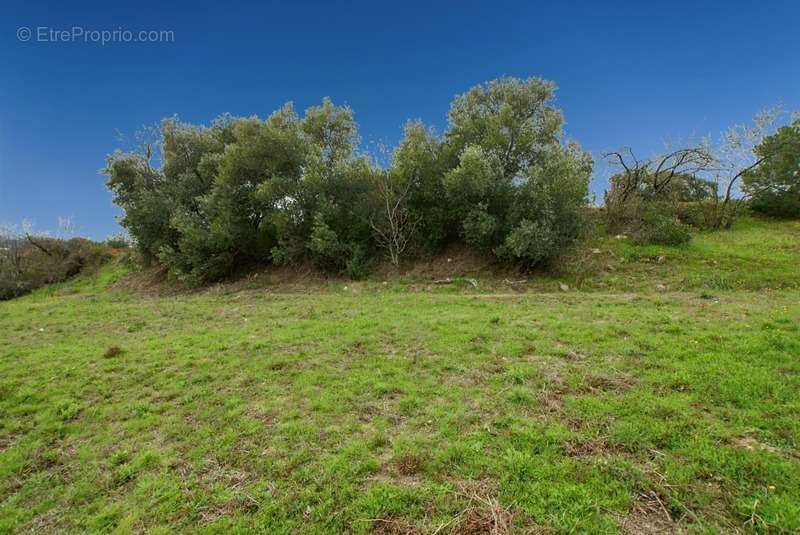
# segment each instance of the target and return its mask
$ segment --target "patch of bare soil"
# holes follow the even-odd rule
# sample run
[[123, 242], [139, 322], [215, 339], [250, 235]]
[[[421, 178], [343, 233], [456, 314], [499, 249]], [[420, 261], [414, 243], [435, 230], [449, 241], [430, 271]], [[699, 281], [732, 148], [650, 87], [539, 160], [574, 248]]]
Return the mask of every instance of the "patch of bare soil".
[[480, 534], [503, 535], [519, 532], [522, 526], [525, 533], [544, 533], [548, 531], [534, 525], [528, 517], [522, 512], [512, 506], [503, 507], [494, 496], [496, 488], [492, 482], [484, 481], [460, 481], [455, 483], [458, 489], [457, 495], [467, 500], [467, 505], [465, 509], [450, 521], [439, 526], [433, 533], [449, 533], [453, 535], [476, 535]]
[[421, 533], [414, 525], [401, 518], [396, 518], [391, 517], [387, 518], [382, 518], [372, 519], [372, 533], [384, 535], [416, 535]]
[[343, 276], [338, 277], [325, 274], [309, 265], [299, 266], [271, 266], [249, 271], [243, 268], [236, 274], [223, 281], [198, 288], [191, 288], [170, 276], [166, 267], [160, 266], [144, 269], [127, 274], [112, 284], [110, 289], [120, 289], [151, 297], [166, 297], [183, 294], [200, 293], [209, 293], [213, 294], [238, 292], [246, 290], [268, 289], [276, 293], [292, 293], [309, 292], [331, 282], [349, 280]]
[[629, 513], [623, 520], [620, 527], [621, 533], [630, 535], [651, 534], [675, 534], [684, 532], [672, 518], [660, 497], [654, 492], [640, 494]]
[[749, 436], [739, 437], [731, 439], [731, 442], [735, 447], [751, 451], [765, 451], [771, 453], [780, 454], [781, 450], [771, 445], [759, 442], [757, 439]]
[[277, 293], [293, 293], [313, 291], [322, 286], [335, 282], [350, 282], [349, 278], [344, 275], [333, 275], [322, 272], [310, 264], [295, 266], [270, 266], [251, 273], [225, 284], [226, 289], [233, 291], [251, 289], [268, 289]]
[[177, 295], [188, 292], [188, 288], [179, 282], [171, 279], [168, 275], [168, 270], [162, 266], [156, 266], [135, 271], [122, 276], [110, 285], [110, 290], [124, 290], [141, 295], [153, 297], [163, 297]]
[[63, 522], [63, 512], [56, 507], [36, 516], [27, 524], [20, 529], [19, 533], [62, 533], [66, 532]]
[[418, 259], [396, 267], [387, 262], [380, 264], [374, 272], [375, 276], [390, 279], [400, 277], [405, 277], [417, 279], [441, 279], [489, 274], [494, 278], [510, 275], [519, 275], [518, 270], [501, 270], [489, 255], [482, 255], [461, 246], [451, 246], [442, 253], [431, 257]]
[[569, 456], [575, 458], [585, 458], [604, 455], [611, 455], [621, 453], [623, 450], [617, 446], [608, 442], [607, 437], [601, 436], [583, 441], [571, 440], [564, 443], [562, 447], [565, 453]]
[[378, 482], [394, 484], [409, 487], [420, 487], [424, 482], [418, 477], [417, 473], [422, 465], [422, 459], [408, 454], [399, 457], [395, 459], [391, 459], [389, 454], [383, 454], [379, 456], [380, 470], [364, 481], [370, 484]]
[[607, 392], [624, 392], [636, 384], [636, 378], [629, 374], [608, 375], [608, 374], [595, 373], [586, 375], [583, 379], [581, 386], [581, 391], [588, 393]]

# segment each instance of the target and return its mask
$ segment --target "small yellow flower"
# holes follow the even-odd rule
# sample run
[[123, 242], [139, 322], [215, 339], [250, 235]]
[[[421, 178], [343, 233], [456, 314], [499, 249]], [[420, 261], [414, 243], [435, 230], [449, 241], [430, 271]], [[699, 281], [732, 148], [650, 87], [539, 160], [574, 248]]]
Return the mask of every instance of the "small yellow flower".
[[769, 491], [773, 491], [777, 488], [773, 485], [769, 485], [768, 488]]

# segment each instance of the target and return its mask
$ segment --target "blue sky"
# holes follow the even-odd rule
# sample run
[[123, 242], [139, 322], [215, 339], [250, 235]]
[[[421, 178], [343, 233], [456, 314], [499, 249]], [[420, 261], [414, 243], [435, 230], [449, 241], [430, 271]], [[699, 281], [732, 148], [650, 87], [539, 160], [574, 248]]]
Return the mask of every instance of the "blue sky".
[[[98, 172], [106, 155], [119, 145], [115, 132], [131, 133], [174, 113], [185, 121], [206, 123], [221, 113], [264, 116], [291, 99], [300, 110], [329, 96], [354, 108], [364, 147], [379, 142], [395, 145], [407, 119], [419, 118], [443, 131], [451, 98], [475, 84], [504, 75], [545, 77], [558, 83], [557, 105], [565, 111], [567, 135], [595, 154], [628, 144], [644, 155], [660, 148], [665, 140], [716, 132], [733, 123], [747, 121], [757, 110], [780, 103], [788, 109], [800, 109], [800, 5], [799, 1], [585, 2], [433, 2], [307, 2], [299, 0], [288, 2], [101, 2], [3, 2], [0, 15], [0, 224], [31, 220], [37, 228], [54, 230], [59, 216], [71, 216], [79, 233], [100, 239], [118, 230], [115, 208]], [[166, 30], [174, 32], [174, 42], [148, 43], [40, 42], [36, 38], [37, 27], [94, 30]], [[20, 26], [35, 32], [27, 43], [16, 38]], [[600, 176], [593, 187], [602, 192]]]

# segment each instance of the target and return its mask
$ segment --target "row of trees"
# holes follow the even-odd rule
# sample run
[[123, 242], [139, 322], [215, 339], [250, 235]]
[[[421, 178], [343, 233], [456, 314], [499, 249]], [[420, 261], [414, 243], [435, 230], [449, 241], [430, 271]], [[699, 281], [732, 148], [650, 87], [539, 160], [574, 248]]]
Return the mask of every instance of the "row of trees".
[[[371, 156], [358, 151], [358, 134], [352, 111], [326, 100], [299, 115], [289, 103], [265, 119], [223, 116], [204, 127], [167, 119], [151, 139], [132, 151], [109, 155], [105, 172], [116, 203], [124, 209], [123, 223], [147, 261], [158, 261], [189, 283], [198, 284], [224, 277], [240, 266], [313, 262], [321, 268], [360, 277], [373, 261], [384, 255], [396, 266], [407, 256], [434, 253], [457, 241], [506, 263], [532, 266], [546, 262], [580, 239], [586, 227], [593, 159], [575, 143], [563, 141], [561, 112], [552, 105], [554, 84], [541, 79], [503, 78], [474, 87], [452, 101], [447, 129], [440, 137], [419, 121], [409, 122], [388, 166], [379, 166]], [[775, 129], [779, 113], [772, 111], [758, 115], [753, 125], [733, 127], [718, 140], [703, 139], [640, 161], [629, 148], [603, 155], [615, 168], [603, 206], [608, 231], [629, 233], [645, 242], [680, 243], [689, 239], [688, 224], [715, 229], [730, 227], [744, 202], [775, 215], [800, 215], [800, 120]]]
[[530, 266], [549, 260], [582, 236], [593, 159], [576, 144], [562, 142], [562, 113], [552, 105], [554, 84], [540, 79], [503, 78], [473, 88], [455, 99], [450, 108], [448, 128], [440, 138], [420, 122], [409, 122], [387, 168], [379, 167], [370, 156], [357, 151], [358, 134], [352, 111], [325, 99], [321, 105], [307, 109], [301, 118], [289, 103], [265, 119], [222, 116], [208, 126], [189, 125], [170, 118], [162, 123], [158, 139], [130, 152], [116, 152], [108, 158], [105, 172], [116, 203], [124, 209], [123, 223], [146, 258], [164, 263], [180, 278], [195, 284], [221, 278], [238, 266], [259, 263], [291, 264], [311, 260], [322, 268], [360, 277], [382, 250], [395, 265], [406, 255], [435, 252], [458, 240], [501, 260]]

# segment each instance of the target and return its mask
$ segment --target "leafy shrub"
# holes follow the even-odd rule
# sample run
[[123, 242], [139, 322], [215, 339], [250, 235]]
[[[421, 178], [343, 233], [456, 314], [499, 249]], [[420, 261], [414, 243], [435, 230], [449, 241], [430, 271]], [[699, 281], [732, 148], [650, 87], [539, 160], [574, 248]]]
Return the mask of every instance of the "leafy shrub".
[[107, 246], [113, 249], [128, 249], [131, 245], [130, 241], [124, 234], [118, 233], [120, 234], [114, 234], [108, 237], [103, 243]]
[[317, 214], [315, 220], [308, 248], [314, 255], [321, 267], [336, 269], [342, 268], [346, 263], [349, 255], [347, 246], [341, 243], [336, 233], [327, 225], [322, 214]]
[[450, 115], [451, 129], [444, 140], [449, 152], [463, 143], [457, 164], [443, 176], [447, 199], [461, 227], [461, 235], [466, 243], [479, 248], [492, 250], [499, 259], [529, 266], [551, 259], [581, 238], [588, 224], [584, 209], [587, 203], [589, 179], [593, 161], [576, 143], [562, 144], [558, 137], [561, 121], [560, 113], [548, 105], [552, 89], [548, 83], [535, 79], [522, 82], [511, 79], [504, 79], [476, 88], [455, 100]]
[[45, 236], [17, 235], [10, 232], [0, 236], [0, 300], [12, 298], [24, 294], [47, 284], [64, 281], [80, 273], [84, 270], [95, 268], [104, 262], [111, 254], [105, 245], [81, 238], [74, 238], [66, 240]]
[[534, 264], [552, 255], [557, 243], [557, 236], [552, 226], [535, 221], [524, 220], [508, 234], [504, 244], [505, 249], [510, 255]]
[[681, 245], [689, 242], [691, 238], [691, 233], [689, 227], [677, 220], [670, 210], [655, 204], [647, 208], [639, 227], [633, 234], [634, 240], [639, 243], [648, 244], [668, 245], [672, 246]]
[[796, 187], [794, 191], [790, 191], [778, 193], [763, 192], [751, 200], [750, 205], [750, 209], [756, 212], [773, 217], [780, 218], [793, 219], [800, 218], [800, 187]]
[[682, 223], [700, 229], [708, 228], [707, 221], [707, 214], [708, 208], [703, 202], [684, 202], [677, 205], [675, 209], [675, 217]]
[[470, 211], [465, 217], [462, 223], [462, 235], [466, 243], [474, 246], [480, 249], [489, 249], [495, 242], [495, 234], [498, 232], [499, 224], [496, 217], [487, 213], [485, 203]]

